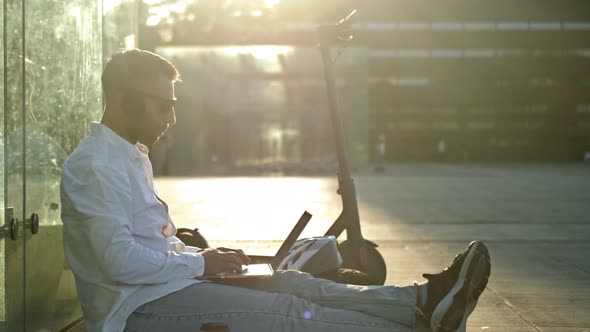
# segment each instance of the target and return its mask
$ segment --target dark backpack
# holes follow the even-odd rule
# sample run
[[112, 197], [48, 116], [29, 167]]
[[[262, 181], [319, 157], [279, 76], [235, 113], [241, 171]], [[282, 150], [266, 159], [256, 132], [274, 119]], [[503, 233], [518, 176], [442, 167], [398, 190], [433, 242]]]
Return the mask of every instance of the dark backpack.
[[206, 240], [203, 236], [198, 230], [198, 228], [193, 229], [183, 228], [179, 228], [176, 235], [179, 239], [187, 245], [197, 247], [204, 249], [205, 248], [210, 248]]

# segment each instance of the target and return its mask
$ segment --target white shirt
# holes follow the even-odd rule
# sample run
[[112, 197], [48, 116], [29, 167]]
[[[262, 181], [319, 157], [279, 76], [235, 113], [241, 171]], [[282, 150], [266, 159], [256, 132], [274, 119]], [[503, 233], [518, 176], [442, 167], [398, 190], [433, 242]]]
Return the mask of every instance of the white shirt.
[[151, 165], [148, 158], [148, 148], [140, 144], [134, 146], [104, 125], [94, 122], [92, 126], [92, 134], [81, 143], [65, 162], [62, 175], [61, 192], [64, 251], [75, 277], [78, 295], [86, 321], [88, 332], [103, 331], [114, 332], [123, 330], [128, 316], [139, 306], [200, 281], [194, 278], [203, 275], [205, 263], [202, 255], [196, 252], [199, 248], [187, 246], [174, 236], [176, 230], [163, 204], [156, 198]]

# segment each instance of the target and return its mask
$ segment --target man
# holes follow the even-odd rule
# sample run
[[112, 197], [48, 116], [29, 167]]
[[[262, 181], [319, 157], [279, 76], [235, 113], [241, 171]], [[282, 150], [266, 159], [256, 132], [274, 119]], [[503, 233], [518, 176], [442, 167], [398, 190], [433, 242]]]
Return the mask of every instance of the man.
[[465, 252], [457, 256], [451, 266], [438, 274], [425, 274], [427, 283], [404, 286], [356, 286], [339, 284], [296, 271], [277, 271], [269, 281], [253, 288], [242, 288], [200, 281], [199, 277], [225, 271], [238, 270], [250, 260], [242, 251], [224, 248], [203, 250], [185, 245], [175, 237], [176, 229], [167, 212], [167, 204], [157, 196], [147, 147], [155, 143], [176, 120], [174, 110], [174, 83], [178, 78], [178, 72], [168, 61], [150, 52], [131, 50], [114, 56], [105, 66], [102, 81], [106, 104], [101, 123], [92, 123], [92, 135], [83, 141], [64, 164], [61, 190], [65, 253], [74, 273], [79, 297], [89, 331], [197, 331], [204, 322], [226, 323], [234, 331], [407, 331], [413, 328], [417, 318], [424, 321], [435, 331], [464, 330], [467, 318], [473, 310], [490, 274], [489, 255], [484, 243], [472, 242]]

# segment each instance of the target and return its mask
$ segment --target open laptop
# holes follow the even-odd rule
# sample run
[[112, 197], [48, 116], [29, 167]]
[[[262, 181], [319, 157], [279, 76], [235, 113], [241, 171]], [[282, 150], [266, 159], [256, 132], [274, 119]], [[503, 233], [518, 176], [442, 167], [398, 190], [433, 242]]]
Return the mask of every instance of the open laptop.
[[239, 272], [227, 272], [219, 273], [216, 275], [202, 276], [201, 279], [205, 280], [218, 281], [234, 279], [261, 278], [268, 278], [272, 276], [275, 270], [286, 256], [287, 256], [290, 249], [297, 240], [313, 215], [305, 211], [302, 215], [278, 250], [274, 257], [272, 259], [270, 263], [256, 264], [251, 264], [243, 266], [243, 271]]

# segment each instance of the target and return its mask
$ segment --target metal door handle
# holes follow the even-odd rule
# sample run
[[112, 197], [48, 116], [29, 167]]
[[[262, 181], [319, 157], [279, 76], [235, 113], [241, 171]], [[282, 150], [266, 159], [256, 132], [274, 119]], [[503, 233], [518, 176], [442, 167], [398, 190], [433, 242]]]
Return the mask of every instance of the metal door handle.
[[10, 238], [13, 240], [17, 240], [18, 236], [19, 228], [19, 224], [18, 219], [13, 217], [12, 219], [11, 217], [9, 228], [10, 226]]
[[37, 213], [33, 213], [30, 218], [30, 219], [27, 220], [25, 227], [30, 227], [31, 233], [34, 235], [38, 233], [39, 229], [39, 217]]
[[7, 232], [12, 240], [17, 240], [18, 236], [19, 228], [19, 224], [18, 219], [14, 217], [14, 208], [12, 207], [8, 207], [5, 212], [5, 219], [8, 221], [1, 229], [3, 237]]

